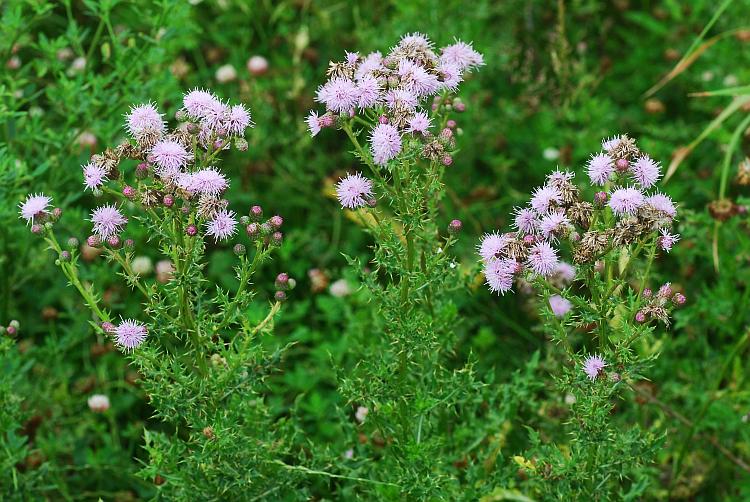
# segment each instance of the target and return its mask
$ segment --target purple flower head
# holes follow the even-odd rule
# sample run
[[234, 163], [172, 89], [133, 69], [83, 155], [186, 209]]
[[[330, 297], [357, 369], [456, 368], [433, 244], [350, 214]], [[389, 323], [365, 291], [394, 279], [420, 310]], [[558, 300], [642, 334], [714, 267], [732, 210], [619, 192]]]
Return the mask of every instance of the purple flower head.
[[514, 225], [517, 230], [525, 234], [534, 234], [539, 226], [539, 221], [535, 212], [535, 211], [529, 208], [515, 208], [514, 221]]
[[572, 306], [571, 302], [559, 295], [552, 295], [549, 299], [549, 304], [552, 311], [554, 315], [558, 318], [562, 318], [571, 310]]
[[85, 189], [95, 190], [101, 187], [107, 180], [107, 169], [102, 166], [92, 162], [83, 166], [83, 173]]
[[137, 139], [145, 133], [152, 133], [163, 134], [166, 128], [163, 119], [163, 114], [159, 113], [155, 105], [150, 102], [132, 107], [126, 117], [126, 126], [131, 136]]
[[347, 63], [351, 66], [355, 65], [358, 61], [360, 58], [360, 56], [358, 52], [353, 52], [345, 51], [346, 59]]
[[363, 176], [359, 173], [351, 174], [340, 180], [336, 187], [337, 196], [343, 208], [355, 209], [366, 205], [368, 200], [372, 197], [372, 181]]
[[111, 236], [117, 235], [121, 231], [123, 226], [127, 223], [127, 219], [114, 205], [104, 205], [95, 209], [91, 214], [90, 220], [93, 224], [93, 232], [104, 241]]
[[472, 47], [470, 43], [468, 44], [457, 40], [455, 44], [442, 48], [440, 58], [441, 62], [449, 63], [455, 65], [462, 71], [468, 69], [484, 65], [483, 56]]
[[665, 252], [669, 253], [672, 247], [678, 242], [680, 238], [679, 234], [671, 234], [665, 229], [661, 229], [661, 235], [658, 240], [659, 245]]
[[437, 72], [440, 74], [442, 87], [451, 91], [455, 91], [463, 80], [461, 68], [454, 64], [446, 62], [441, 62], [440, 66], [437, 68]]
[[215, 241], [225, 240], [233, 235], [236, 231], [237, 223], [234, 211], [228, 211], [224, 209], [220, 209], [212, 220], [206, 222], [206, 235], [214, 237]]
[[309, 133], [310, 133], [311, 137], [315, 137], [321, 130], [321, 126], [320, 119], [316, 111], [311, 111], [306, 119], [307, 124]]
[[417, 48], [425, 50], [433, 50], [434, 45], [429, 39], [426, 35], [418, 32], [408, 33], [402, 36], [399, 42], [398, 46], [402, 48], [409, 47], [413, 48]]
[[583, 369], [587, 376], [593, 382], [600, 374], [607, 365], [606, 361], [599, 355], [595, 354], [589, 356], [584, 360], [583, 365]]
[[146, 326], [132, 319], [128, 319], [126, 320], [121, 320], [120, 324], [114, 328], [115, 342], [119, 347], [125, 351], [131, 351], [140, 345], [144, 342], [148, 334]]
[[219, 100], [213, 93], [200, 89], [194, 89], [183, 96], [183, 106], [191, 117], [201, 119], [204, 117], [209, 108], [213, 107]]
[[47, 210], [52, 201], [51, 197], [46, 196], [40, 193], [27, 196], [27, 198], [24, 202], [20, 204], [20, 217], [24, 219], [29, 223], [34, 223], [34, 218], [47, 214]]
[[649, 188], [657, 182], [661, 175], [660, 167], [659, 164], [646, 155], [638, 158], [632, 166], [631, 171], [634, 178], [643, 189]]
[[563, 231], [570, 226], [570, 221], [562, 210], [556, 210], [548, 213], [541, 218], [539, 225], [541, 233], [545, 239], [550, 239], [554, 240], [556, 235], [557, 234]]
[[486, 263], [484, 271], [486, 282], [491, 292], [503, 294], [511, 289], [513, 284], [513, 276], [518, 267], [516, 260], [507, 259], [492, 260]]
[[372, 131], [370, 138], [371, 144], [371, 152], [375, 163], [379, 165], [385, 165], [388, 161], [397, 156], [401, 149], [401, 139], [398, 130], [393, 126], [389, 124], [378, 124]]
[[398, 64], [397, 72], [403, 85], [417, 96], [428, 96], [436, 93], [439, 89], [441, 84], [436, 75], [427, 72], [423, 67], [408, 59], [401, 59]]
[[608, 153], [618, 146], [621, 140], [621, 136], [611, 136], [613, 137], [602, 139], [602, 148]]
[[355, 72], [355, 80], [360, 81], [364, 76], [369, 75], [373, 72], [382, 68], [382, 54], [376, 51], [367, 55], [362, 61]]
[[231, 107], [227, 116], [226, 117], [223, 125], [229, 136], [243, 136], [246, 129], [252, 125], [252, 122], [250, 113], [242, 104], [238, 104]]
[[381, 84], [377, 78], [369, 74], [364, 76], [357, 82], [357, 106], [362, 109], [373, 107], [381, 101]]
[[567, 171], [562, 171], [558, 169], [549, 174], [546, 179], [547, 180], [547, 184], [551, 184], [563, 182], [567, 182], [571, 180], [575, 177], [574, 173]]
[[645, 203], [644, 195], [637, 189], [630, 187], [616, 189], [611, 195], [608, 205], [616, 215], [630, 214], [634, 214], [637, 209]]
[[192, 158], [190, 153], [178, 142], [171, 140], [164, 140], [155, 144], [150, 153], [154, 162], [157, 166], [157, 174], [162, 177], [171, 177], [177, 174]]
[[650, 196], [645, 199], [645, 204], [656, 210], [660, 211], [666, 214], [673, 219], [677, 213], [676, 207], [669, 196], [659, 193]]
[[508, 245], [508, 239], [505, 235], [501, 235], [497, 233], [484, 234], [479, 246], [478, 253], [484, 262], [491, 262], [498, 258], [503, 250]]
[[612, 159], [605, 153], [600, 153], [596, 155], [592, 155], [587, 164], [587, 172], [592, 184], [603, 185], [609, 180], [614, 171], [614, 167]]
[[[201, 118], [201, 124], [204, 130], [203, 132], [208, 131], [217, 133], [221, 131], [222, 133], [228, 133], [227, 126], [231, 113], [231, 109], [228, 104], [216, 99], [205, 109]], [[247, 119], [249, 124], [249, 112]]]
[[427, 113], [423, 112], [416, 112], [407, 122], [408, 126], [406, 131], [410, 133], [420, 133], [424, 135], [428, 133], [428, 130], [431, 125], [431, 120]]
[[393, 109], [399, 106], [412, 111], [416, 109], [418, 102], [417, 96], [411, 91], [404, 89], [396, 89], [388, 92], [385, 97], [385, 101], [388, 107]]
[[551, 274], [554, 270], [558, 263], [558, 258], [555, 249], [547, 242], [541, 242], [534, 245], [530, 251], [527, 260], [528, 267], [535, 273], [545, 277]]
[[540, 215], [547, 213], [553, 203], [558, 204], [562, 201], [562, 195], [558, 188], [546, 185], [545, 186], [539, 187], [533, 192], [530, 204], [533, 209]]
[[178, 181], [178, 186], [191, 193], [208, 194], [206, 195], [217, 196], [224, 192], [229, 187], [229, 183], [224, 174], [214, 167], [210, 167], [196, 172], [183, 174]]
[[317, 101], [326, 105], [327, 109], [339, 113], [347, 113], [357, 105], [359, 94], [357, 87], [353, 81], [347, 78], [339, 77], [334, 77], [318, 89], [316, 99]]

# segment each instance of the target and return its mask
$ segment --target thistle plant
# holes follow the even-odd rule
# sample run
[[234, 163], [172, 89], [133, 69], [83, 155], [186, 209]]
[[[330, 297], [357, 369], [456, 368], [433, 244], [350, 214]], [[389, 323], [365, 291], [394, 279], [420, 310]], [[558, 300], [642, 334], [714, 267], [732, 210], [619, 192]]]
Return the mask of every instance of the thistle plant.
[[[95, 156], [82, 168], [84, 189], [109, 202], [100, 203], [91, 213], [92, 232], [83, 245], [104, 255], [134, 294], [140, 297], [141, 312], [113, 314], [105, 305], [96, 286], [83, 279], [79, 238], [72, 237], [61, 243], [55, 234], [63, 211], [52, 207], [52, 199], [42, 194], [31, 195], [20, 205], [20, 216], [46, 241], [65, 277], [80, 294], [92, 314], [91, 326], [100, 337], [111, 337], [139, 371], [142, 385], [158, 417], [169, 424], [174, 433], [146, 430], [145, 447], [152, 460], [141, 473], [175, 499], [214, 498], [219, 492], [233, 500], [270, 487], [277, 491], [295, 478], [289, 475], [268, 477], [268, 471], [280, 468], [271, 461], [283, 448], [278, 442], [285, 424], [270, 420], [262, 398], [263, 381], [279, 354], [265, 354], [256, 338], [272, 330], [273, 321], [295, 280], [280, 273], [275, 284], [277, 291], [263, 318], [252, 322], [247, 312], [257, 293], [250, 287], [257, 271], [283, 241], [281, 216], [264, 219], [261, 206], [254, 206], [239, 219], [223, 196], [231, 183], [218, 166], [222, 153], [231, 148], [246, 151], [245, 131], [252, 126], [249, 111], [242, 105], [230, 105], [205, 90], [194, 90], [184, 95], [183, 105], [177, 112], [178, 126], [170, 131], [154, 103], [135, 105], [126, 116], [126, 126], [130, 139]], [[232, 241], [238, 263], [235, 268], [238, 287], [231, 293], [213, 284], [205, 272], [207, 247]], [[139, 275], [134, 256], [137, 247], [161, 254], [165, 265], [158, 280], [149, 280]], [[88, 400], [91, 410], [105, 412], [110, 404], [106, 396], [94, 395]], [[248, 237], [239, 239], [240, 227]]]
[[[672, 311], [687, 300], [669, 284], [653, 285], [652, 266], [658, 255], [668, 253], [680, 238], [672, 229], [678, 211], [669, 196], [651, 190], [660, 177], [660, 165], [639, 149], [634, 140], [624, 135], [603, 141], [601, 152], [591, 156], [586, 168], [595, 192], [589, 201], [574, 183], [574, 174], [558, 170], [549, 175], [544, 185], [535, 189], [527, 206], [515, 209], [512, 232], [485, 234], [478, 247], [487, 287], [494, 293], [505, 294], [513, 289], [538, 295], [546, 333], [565, 350], [556, 379], [557, 391], [571, 396], [571, 451], [568, 455], [532, 434], [532, 451], [516, 460], [542, 498], [572, 497], [591, 499], [608, 498], [619, 489], [625, 489], [629, 497], [638, 497], [644, 489], [648, 467], [659, 444], [659, 435], [635, 427], [623, 432], [609, 423], [615, 400], [634, 390], [655, 355], [637, 345], [661, 326], [669, 326]], [[625, 484], [614, 481], [625, 477]], [[567, 256], [573, 264], [562, 261]]]
[[345, 132], [357, 157], [367, 168], [366, 173], [350, 173], [335, 186], [339, 202], [373, 237], [372, 269], [351, 258], [350, 263], [359, 269], [378, 311], [372, 332], [367, 334], [366, 349], [367, 364], [358, 365], [353, 374], [342, 376], [341, 391], [354, 408], [368, 410], [365, 420], [359, 421], [368, 443], [358, 454], [374, 460], [361, 468], [360, 476], [372, 480], [381, 497], [405, 493], [422, 498], [443, 497], [458, 485], [449, 477], [450, 465], [444, 453], [452, 419], [448, 410], [469, 397], [475, 384], [470, 370], [450, 370], [446, 362], [452, 347], [456, 312], [450, 293], [461, 287], [463, 281], [449, 252], [462, 226], [458, 219], [449, 223], [440, 215], [439, 204], [445, 190], [442, 177], [456, 154], [456, 115], [467, 107], [455, 94], [462, 79], [483, 64], [483, 57], [468, 44], [459, 41], [438, 51], [424, 34], [405, 35], [384, 57], [379, 51], [364, 55], [347, 52], [345, 61], [330, 63], [327, 82], [318, 89], [316, 100], [326, 107], [324, 113], [311, 112], [307, 120], [312, 137], [333, 126]]

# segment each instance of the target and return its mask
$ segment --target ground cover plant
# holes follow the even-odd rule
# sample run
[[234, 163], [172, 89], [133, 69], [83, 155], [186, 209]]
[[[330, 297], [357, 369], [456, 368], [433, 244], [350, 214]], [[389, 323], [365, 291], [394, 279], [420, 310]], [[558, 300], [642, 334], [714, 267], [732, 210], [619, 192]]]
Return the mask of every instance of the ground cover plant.
[[747, 2], [522, 1], [395, 1], [389, 2], [13, 1], [0, 4], [0, 266], [0, 455], [2, 500], [745, 500], [750, 486], [747, 373], [750, 242], [747, 221], [750, 32]]

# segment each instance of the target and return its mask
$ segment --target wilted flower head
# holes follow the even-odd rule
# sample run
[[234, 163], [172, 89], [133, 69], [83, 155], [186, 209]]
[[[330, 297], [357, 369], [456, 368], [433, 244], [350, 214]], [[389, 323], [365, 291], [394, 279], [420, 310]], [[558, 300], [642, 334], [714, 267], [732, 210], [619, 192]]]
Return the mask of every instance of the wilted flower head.
[[144, 104], [133, 106], [126, 116], [126, 126], [131, 136], [136, 139], [140, 138], [143, 134], [152, 133], [163, 134], [166, 128], [163, 119], [163, 114], [159, 113], [155, 105], [149, 102]]
[[380, 165], [384, 165], [391, 159], [398, 155], [401, 150], [401, 139], [398, 130], [393, 126], [389, 124], [378, 124], [373, 130], [370, 137], [371, 143], [371, 150], [374, 162]]
[[589, 379], [593, 381], [596, 379], [607, 365], [606, 361], [599, 355], [595, 354], [587, 357], [584, 361], [583, 365], [583, 369]]
[[340, 180], [336, 187], [337, 196], [343, 208], [354, 209], [366, 205], [368, 201], [372, 196], [372, 182], [368, 179], [359, 173], [351, 174]]
[[126, 351], [130, 351], [139, 346], [146, 339], [148, 332], [146, 326], [133, 319], [128, 319], [126, 320], [121, 320], [121, 323], [114, 328], [115, 339], [115, 343], [121, 348]]
[[117, 235], [128, 221], [116, 207], [112, 205], [105, 205], [97, 208], [92, 212], [90, 220], [93, 224], [93, 232], [103, 240], [105, 240], [111, 236]]
[[91, 162], [83, 166], [83, 173], [85, 189], [95, 190], [101, 187], [107, 180], [107, 169], [103, 166], [93, 162]]
[[34, 223], [34, 218], [47, 214], [47, 210], [52, 201], [51, 197], [46, 196], [40, 193], [27, 196], [27, 198], [24, 202], [20, 204], [20, 216], [28, 222], [26, 223]]
[[214, 237], [215, 241], [225, 240], [234, 234], [236, 230], [237, 223], [234, 212], [223, 209], [218, 211], [213, 219], [206, 222], [206, 235]]
[[637, 189], [630, 187], [616, 189], [611, 195], [608, 205], [616, 215], [629, 214], [634, 214], [637, 209], [644, 204], [645, 200], [644, 195]]

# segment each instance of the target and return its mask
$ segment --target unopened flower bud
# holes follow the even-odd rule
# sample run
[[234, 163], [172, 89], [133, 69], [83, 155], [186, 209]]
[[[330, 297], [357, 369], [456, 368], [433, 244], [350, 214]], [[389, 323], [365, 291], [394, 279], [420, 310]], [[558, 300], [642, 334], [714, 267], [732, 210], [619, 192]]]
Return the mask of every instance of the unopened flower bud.
[[200, 126], [197, 124], [191, 122], [187, 124], [187, 131], [191, 134], [196, 134], [200, 132]]
[[134, 188], [128, 185], [126, 185], [123, 189], [122, 191], [123, 195], [129, 199], [135, 196], [136, 192]]
[[287, 300], [287, 296], [285, 292], [280, 290], [276, 291], [274, 296], [275, 300], [279, 302], [283, 302]]
[[209, 426], [206, 426], [203, 430], [202, 432], [205, 437], [212, 440], [215, 439], [215, 434], [213, 428]]
[[66, 250], [65, 250], [61, 252], [59, 256], [59, 260], [62, 262], [70, 262], [72, 258], [72, 256], [70, 252]]
[[104, 321], [106, 322], [102, 322], [100, 326], [105, 333], [114, 333], [115, 329], [115, 328], [114, 324]]
[[183, 205], [180, 209], [181, 213], [185, 215], [188, 215], [190, 212], [190, 206], [188, 205]]
[[119, 236], [115, 235], [108, 237], [107, 242], [107, 244], [111, 247], [115, 249], [117, 249], [121, 246], [122, 242]]
[[595, 203], [601, 206], [603, 206], [607, 203], [608, 199], [608, 195], [605, 191], [600, 191], [595, 194], [595, 195], [594, 199]]
[[63, 213], [63, 211], [61, 208], [57, 207], [55, 207], [52, 212], [52, 217], [55, 221], [58, 220], [59, 220]]
[[636, 322], [641, 323], [645, 322], [646, 318], [645, 313], [642, 311], [638, 311], [635, 316], [635, 318]]
[[5, 328], [5, 332], [10, 336], [15, 336], [17, 332], [17, 329], [12, 326], [7, 326], [9, 327]]
[[277, 231], [272, 234], [271, 239], [272, 243], [276, 246], [280, 246], [282, 244], [283, 240], [283, 236], [282, 232]]
[[192, 224], [191, 224], [187, 226], [185, 231], [187, 236], [195, 236], [198, 232], [196, 225]]
[[16, 330], [20, 329], [20, 325], [19, 321], [14, 319], [10, 321], [9, 326], [15, 328]]
[[38, 235], [42, 234], [44, 229], [44, 227], [42, 225], [38, 224], [33, 224], [30, 229], [33, 234]]
[[214, 141], [213, 146], [215, 150], [218, 150], [222, 148], [225, 144], [224, 140], [220, 139], [218, 139]]
[[453, 163], [453, 159], [451, 155], [447, 154], [441, 158], [441, 161], [444, 166], [449, 166]]
[[246, 226], [250, 224], [251, 222], [251, 220], [249, 216], [244, 215], [239, 218], [240, 225], [241, 224], [244, 226]]
[[179, 109], [175, 114], [175, 119], [178, 121], [182, 122], [186, 120], [187, 120], [188, 116], [185, 110], [183, 109]]
[[146, 178], [148, 176], [149, 172], [148, 164], [142, 162], [137, 165], [135, 172], [136, 177], [140, 179]]
[[163, 204], [167, 207], [172, 207], [174, 203], [174, 198], [170, 195], [165, 195], [163, 198]]
[[254, 238], [260, 235], [261, 229], [259, 224], [257, 223], [252, 223], [246, 226], [246, 232], [249, 237]]
[[447, 128], [443, 128], [440, 134], [441, 137], [447, 139], [451, 138], [453, 135], [453, 131], [450, 129], [446, 127]]
[[629, 164], [628, 160], [624, 158], [621, 158], [616, 160], [615, 165], [616, 169], [620, 172], [624, 172], [628, 170]]
[[536, 242], [536, 238], [534, 235], [528, 234], [524, 236], [523, 239], [524, 244], [529, 245], [531, 245], [535, 243]]
[[673, 302], [677, 305], [683, 305], [686, 301], [686, 297], [682, 294], [680, 293], [676, 293], [673, 297]]
[[254, 76], [260, 76], [264, 74], [268, 71], [269, 64], [266, 58], [262, 56], [258, 55], [254, 55], [248, 59], [246, 65], [248, 72]]
[[447, 127], [451, 129], [455, 129], [457, 124], [455, 120], [448, 120], [446, 123]]
[[123, 244], [124, 248], [130, 250], [134, 248], [134, 240], [129, 238], [125, 240]]
[[250, 208], [250, 217], [256, 221], [260, 220], [263, 214], [263, 210], [262, 210], [261, 206], [255, 205]]
[[281, 227], [283, 223], [283, 219], [280, 215], [275, 215], [269, 219], [269, 222], [273, 227], [277, 229]]
[[464, 112], [466, 109], [466, 105], [462, 102], [455, 102], [454, 105], [454, 109], [458, 112]]
[[288, 287], [289, 279], [290, 279], [287, 273], [281, 273], [277, 275], [275, 282], [275, 287], [280, 290], [284, 290]]
[[611, 372], [610, 375], [609, 374], [611, 380], [616, 383], [617, 382], [621, 381], [621, 376], [619, 373], [615, 372]]
[[77, 249], [79, 245], [79, 240], [75, 237], [70, 237], [67, 241], [67, 246], [71, 249]]
[[89, 247], [96, 248], [101, 246], [101, 240], [99, 236], [95, 235], [91, 235], [87, 238], [86, 242]]
[[244, 256], [246, 253], [246, 248], [243, 244], [239, 243], [233, 247], [233, 252], [238, 256]]
[[650, 298], [652, 295], [652, 290], [649, 288], [645, 288], [642, 294], [644, 298]]
[[239, 151], [244, 152], [248, 150], [248, 145], [249, 147], [247, 140], [243, 138], [235, 138], [234, 141], [235, 148]]
[[448, 232], [453, 235], [457, 234], [461, 231], [462, 227], [462, 222], [458, 219], [454, 219], [449, 223], [448, 228]]
[[389, 120], [388, 119], [385, 115], [381, 115], [378, 120], [380, 124], [388, 124]]

